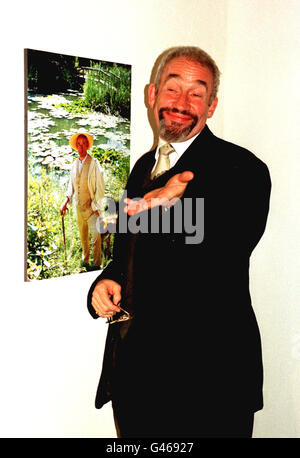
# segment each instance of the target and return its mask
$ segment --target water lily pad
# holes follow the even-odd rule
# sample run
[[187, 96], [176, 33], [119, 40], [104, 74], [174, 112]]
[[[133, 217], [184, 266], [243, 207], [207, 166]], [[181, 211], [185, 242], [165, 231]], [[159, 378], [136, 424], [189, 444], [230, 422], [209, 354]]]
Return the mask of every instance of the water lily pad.
[[[28, 98], [28, 153], [38, 159], [34, 160], [45, 166], [53, 166], [61, 170], [70, 170], [72, 163], [77, 155], [77, 152], [71, 148], [68, 142], [71, 135], [77, 132], [87, 130], [94, 138], [94, 145], [106, 149], [113, 149], [118, 151], [125, 155], [129, 154], [128, 144], [130, 139], [129, 130], [129, 122], [119, 117], [96, 112], [79, 114], [69, 113], [64, 109], [56, 106], [62, 103], [67, 103], [71, 98], [70, 94], [45, 96], [30, 94]], [[77, 94], [79, 98], [83, 94]], [[101, 144], [97, 142], [97, 136]], [[104, 145], [104, 139], [108, 140]], [[127, 132], [125, 127], [128, 126]]]
[[51, 156], [47, 156], [42, 163], [43, 165], [47, 165], [54, 161], [54, 158]]
[[54, 158], [58, 158], [60, 155], [60, 151], [58, 150], [53, 151], [51, 152], [51, 156]]

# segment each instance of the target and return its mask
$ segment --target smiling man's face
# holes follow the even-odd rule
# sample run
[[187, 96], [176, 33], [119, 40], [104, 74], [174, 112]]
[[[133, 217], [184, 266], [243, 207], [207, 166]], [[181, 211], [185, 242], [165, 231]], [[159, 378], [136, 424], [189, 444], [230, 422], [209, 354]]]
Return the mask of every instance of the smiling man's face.
[[173, 59], [167, 63], [162, 73], [160, 82], [157, 92], [154, 84], [149, 85], [148, 98], [150, 107], [153, 109], [156, 122], [161, 138], [169, 142], [181, 142], [189, 139], [196, 135], [204, 128], [207, 119], [213, 115], [218, 102], [217, 97], [209, 104], [213, 86], [213, 77], [210, 69], [193, 60], [183, 57], [179, 57]]
[[79, 135], [76, 141], [76, 147], [80, 157], [83, 158], [85, 157], [89, 148], [89, 143], [87, 137], [83, 135]]

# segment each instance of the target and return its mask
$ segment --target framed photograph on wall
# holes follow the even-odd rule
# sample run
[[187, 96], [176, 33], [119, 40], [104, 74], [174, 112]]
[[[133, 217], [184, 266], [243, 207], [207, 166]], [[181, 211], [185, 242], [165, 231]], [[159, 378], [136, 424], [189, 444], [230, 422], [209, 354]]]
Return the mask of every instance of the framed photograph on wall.
[[131, 91], [131, 65], [29, 49], [25, 49], [25, 56], [25, 204], [26, 210], [25, 233], [25, 280], [30, 281], [51, 278], [102, 269], [111, 261], [114, 237], [112, 232], [100, 232], [100, 242], [94, 227], [99, 228], [99, 221], [105, 226], [115, 220], [116, 214], [106, 213], [105, 198], [117, 203], [123, 194], [130, 168], [130, 113]]

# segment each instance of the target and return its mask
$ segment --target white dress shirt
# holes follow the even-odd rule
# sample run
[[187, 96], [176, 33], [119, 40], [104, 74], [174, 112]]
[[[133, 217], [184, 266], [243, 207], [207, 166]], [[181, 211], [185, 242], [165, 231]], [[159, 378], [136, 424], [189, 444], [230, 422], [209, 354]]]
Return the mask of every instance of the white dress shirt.
[[[176, 151], [174, 151], [169, 154], [170, 164], [170, 168], [172, 168], [187, 149], [199, 134], [198, 134], [193, 137], [183, 142], [174, 143], [170, 143], [174, 149]], [[155, 162], [154, 166], [152, 170], [153, 171], [156, 166], [158, 160], [159, 154], [159, 149], [163, 144], [167, 143], [166, 141], [160, 138], [159, 139], [158, 144], [156, 149], [155, 158]]]
[[78, 174], [80, 174], [84, 163], [87, 157], [87, 154], [84, 159], [81, 161], [79, 157], [78, 160]]

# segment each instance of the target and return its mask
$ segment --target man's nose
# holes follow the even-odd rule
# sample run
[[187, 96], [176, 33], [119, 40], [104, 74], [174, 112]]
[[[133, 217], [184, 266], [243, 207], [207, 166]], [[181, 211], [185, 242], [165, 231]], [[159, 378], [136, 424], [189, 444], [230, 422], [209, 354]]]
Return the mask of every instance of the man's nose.
[[188, 94], [185, 92], [181, 92], [178, 96], [176, 100], [176, 108], [180, 110], [181, 111], [187, 110], [189, 107], [189, 103]]

